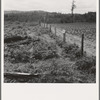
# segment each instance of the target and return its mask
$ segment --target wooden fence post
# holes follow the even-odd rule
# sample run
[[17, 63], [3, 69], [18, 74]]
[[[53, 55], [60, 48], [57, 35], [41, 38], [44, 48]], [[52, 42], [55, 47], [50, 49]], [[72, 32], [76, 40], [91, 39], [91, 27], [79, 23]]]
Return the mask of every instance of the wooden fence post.
[[63, 41], [65, 44], [66, 40], [66, 33], [67, 32], [63, 33]]
[[42, 27], [44, 27], [44, 23], [42, 23]]
[[46, 24], [46, 29], [47, 27], [47, 22]]
[[45, 24], [45, 29], [46, 27], [46, 22]]
[[81, 46], [81, 53], [83, 57], [84, 51], [84, 34], [82, 34]]
[[50, 26], [50, 33], [51, 31], [51, 24]]
[[47, 22], [46, 24], [46, 29], [47, 27]]
[[38, 23], [39, 23], [39, 26], [41, 26], [41, 24], [40, 19]]
[[48, 22], [47, 24], [47, 29], [48, 27]]
[[55, 36], [56, 34], [56, 26], [55, 28]]
[[41, 27], [41, 23], [40, 21], [40, 25]]

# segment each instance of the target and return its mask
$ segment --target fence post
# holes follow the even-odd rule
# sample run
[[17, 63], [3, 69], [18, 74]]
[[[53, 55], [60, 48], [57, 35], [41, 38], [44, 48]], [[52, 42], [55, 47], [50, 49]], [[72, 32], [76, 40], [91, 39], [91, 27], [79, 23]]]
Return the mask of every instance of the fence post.
[[40, 25], [41, 27], [41, 23], [40, 21]]
[[49, 29], [49, 24], [47, 26]]
[[47, 27], [47, 23], [45, 23], [45, 29]]
[[67, 32], [63, 33], [63, 41], [65, 44], [66, 40], [66, 33]]
[[51, 24], [50, 26], [50, 33], [51, 31]]
[[39, 23], [39, 26], [41, 26], [41, 24], [40, 19], [38, 23]]
[[44, 28], [44, 24], [43, 22], [43, 26]]
[[46, 29], [47, 27], [47, 22], [46, 24]]
[[42, 26], [41, 22], [40, 21], [40, 26]]
[[82, 34], [81, 46], [81, 53], [83, 57], [84, 49], [84, 34]]
[[47, 29], [49, 25], [50, 24], [47, 24]]
[[56, 26], [55, 28], [55, 36], [56, 34]]
[[46, 24], [46, 29], [47, 27], [47, 22]]

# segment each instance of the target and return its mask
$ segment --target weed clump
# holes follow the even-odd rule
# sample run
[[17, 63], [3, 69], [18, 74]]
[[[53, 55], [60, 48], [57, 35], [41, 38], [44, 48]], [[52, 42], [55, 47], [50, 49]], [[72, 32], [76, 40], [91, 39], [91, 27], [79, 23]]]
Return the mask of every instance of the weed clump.
[[48, 41], [40, 40], [40, 42], [35, 42], [33, 45], [33, 49], [32, 54], [35, 59], [41, 59], [39, 60], [44, 59], [44, 60], [47, 59], [53, 58], [58, 56], [57, 53], [57, 51], [56, 44], [50, 43], [46, 42]]
[[[62, 46], [63, 50], [62, 54], [64, 57], [68, 57], [72, 60], [81, 58], [82, 56], [81, 51], [77, 45], [75, 44], [70, 44], [64, 43]], [[85, 53], [84, 54], [85, 56]]]
[[30, 61], [30, 53], [26, 50], [16, 50], [11, 52], [11, 57], [10, 55], [11, 59], [11, 62], [16, 63], [22, 62], [25, 63]]
[[95, 73], [95, 67], [93, 66], [96, 66], [96, 57], [82, 57], [84, 58], [80, 59], [76, 62], [77, 67], [78, 65], [77, 69], [82, 70], [86, 70], [92, 73]]

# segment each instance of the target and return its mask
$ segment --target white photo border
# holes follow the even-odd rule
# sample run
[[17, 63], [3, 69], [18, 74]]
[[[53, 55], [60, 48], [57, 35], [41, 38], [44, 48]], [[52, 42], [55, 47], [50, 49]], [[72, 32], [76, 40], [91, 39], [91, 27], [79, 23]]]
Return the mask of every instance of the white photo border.
[[97, 25], [96, 46], [97, 48], [96, 53], [97, 59], [96, 78], [96, 83], [94, 84], [76, 84], [77, 83], [69, 84], [46, 84], [42, 84], [34, 83], [36, 84], [30, 83], [13, 83], [7, 84], [9, 83], [4, 83], [4, 79], [3, 75], [4, 69], [4, 56], [3, 58], [4, 52], [4, 20], [4, 9], [3, 5], [4, 0], [1, 0], [1, 32], [2, 33], [1, 36], [1, 100], [99, 100], [99, 13], [99, 0], [97, 0]]

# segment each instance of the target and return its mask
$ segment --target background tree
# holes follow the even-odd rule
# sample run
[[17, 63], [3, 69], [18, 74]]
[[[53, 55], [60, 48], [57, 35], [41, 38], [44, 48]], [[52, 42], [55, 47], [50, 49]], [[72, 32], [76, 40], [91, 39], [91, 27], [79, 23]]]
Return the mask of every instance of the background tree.
[[72, 15], [72, 22], [74, 22], [74, 9], [76, 8], [75, 1], [73, 0], [72, 3], [71, 11]]

